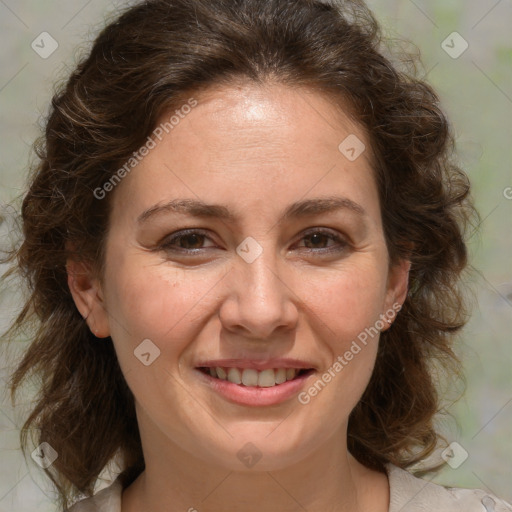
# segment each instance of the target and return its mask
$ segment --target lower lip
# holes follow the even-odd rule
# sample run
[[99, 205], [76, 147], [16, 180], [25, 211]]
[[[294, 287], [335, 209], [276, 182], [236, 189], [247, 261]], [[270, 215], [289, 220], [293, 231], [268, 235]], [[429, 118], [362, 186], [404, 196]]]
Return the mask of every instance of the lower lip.
[[315, 373], [311, 371], [292, 380], [270, 387], [258, 387], [246, 386], [232, 383], [229, 381], [212, 377], [196, 368], [196, 371], [204, 381], [215, 391], [222, 395], [229, 400], [240, 405], [257, 406], [267, 406], [280, 403], [296, 395], [304, 386], [306, 380]]

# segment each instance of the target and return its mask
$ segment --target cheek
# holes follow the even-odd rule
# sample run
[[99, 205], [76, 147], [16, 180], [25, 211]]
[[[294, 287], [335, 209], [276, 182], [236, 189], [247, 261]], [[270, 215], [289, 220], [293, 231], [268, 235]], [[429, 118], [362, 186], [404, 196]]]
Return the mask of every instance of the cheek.
[[[144, 339], [150, 339], [168, 359], [171, 364], [203, 330], [207, 329], [231, 291], [236, 291], [237, 284], [226, 272], [228, 268], [219, 266], [180, 269], [164, 263], [148, 262], [148, 254], [126, 254], [109, 259], [114, 262], [107, 270], [106, 281], [109, 285], [106, 294], [112, 336], [121, 362], [125, 367], [134, 365], [133, 351]], [[382, 310], [385, 276], [377, 258], [369, 253], [356, 255], [334, 268], [308, 266], [299, 268], [290, 266], [281, 277], [286, 285], [282, 287], [282, 294], [299, 309], [299, 323], [303, 323], [310, 332], [303, 334], [331, 347], [332, 356], [342, 354], [354, 339], [366, 328], [374, 324]]]
[[[207, 300], [204, 292], [212, 287], [206, 275], [188, 270], [181, 270], [158, 264], [147, 264], [144, 255], [129, 259], [117, 260], [109, 275], [109, 288], [106, 295], [108, 307], [112, 337], [118, 349], [120, 360], [126, 352], [125, 360], [144, 339], [150, 339], [158, 346], [162, 353], [169, 352], [177, 353], [183, 349], [187, 342], [186, 330], [192, 327], [189, 319], [193, 314], [194, 310]], [[167, 342], [172, 339], [172, 344]]]
[[375, 329], [381, 313], [385, 291], [385, 275], [376, 260], [359, 258], [357, 265], [347, 265], [341, 270], [327, 273], [310, 279], [304, 284], [303, 293], [307, 293], [309, 300], [305, 302], [309, 311], [307, 323], [314, 340], [318, 342], [319, 353], [324, 352], [327, 357], [323, 358], [325, 365], [316, 380], [299, 395], [299, 403], [316, 408], [314, 413], [321, 416], [326, 429], [337, 429], [340, 424], [344, 424], [363, 393], [372, 375], [379, 342], [379, 329]]
[[386, 275], [384, 269], [370, 256], [365, 256], [353, 261], [342, 268], [334, 270], [332, 269], [319, 275], [304, 276], [302, 295], [308, 298], [304, 301], [334, 334], [339, 334], [340, 341], [355, 337], [366, 328], [374, 324], [383, 310], [385, 295], [385, 283]]

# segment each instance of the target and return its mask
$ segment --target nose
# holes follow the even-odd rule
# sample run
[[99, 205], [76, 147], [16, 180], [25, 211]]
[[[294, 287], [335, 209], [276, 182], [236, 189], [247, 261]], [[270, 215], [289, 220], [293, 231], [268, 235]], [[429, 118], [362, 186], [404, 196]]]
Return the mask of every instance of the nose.
[[229, 292], [220, 309], [219, 314], [222, 325], [226, 329], [249, 338], [266, 339], [271, 338], [275, 331], [289, 331], [295, 327], [298, 320], [297, 296], [290, 283], [285, 282], [285, 277], [280, 269], [282, 265], [277, 260], [277, 256], [269, 250], [264, 250], [255, 260], [249, 263], [237, 255], [229, 279]]

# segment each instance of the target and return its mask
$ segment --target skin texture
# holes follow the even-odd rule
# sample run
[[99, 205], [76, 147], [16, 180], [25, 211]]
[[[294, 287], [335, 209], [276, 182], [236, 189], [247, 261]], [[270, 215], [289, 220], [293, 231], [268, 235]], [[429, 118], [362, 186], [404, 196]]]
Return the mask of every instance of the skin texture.
[[[317, 370], [306, 386], [311, 386], [351, 344], [366, 327], [373, 326], [381, 314], [405, 300], [409, 264], [405, 261], [391, 268], [383, 235], [377, 190], [372, 171], [370, 148], [363, 130], [318, 92], [281, 85], [242, 84], [213, 88], [197, 96], [198, 104], [114, 190], [104, 276], [95, 276], [87, 265], [68, 261], [69, 285], [78, 308], [97, 337], [111, 336], [123, 373], [134, 395], [147, 470], [123, 493], [123, 512], [182, 510], [196, 509], [200, 512], [259, 511], [388, 511], [389, 491], [387, 476], [364, 468], [346, 450], [347, 419], [370, 379], [377, 350], [378, 337], [373, 338], [334, 379], [305, 406], [294, 397], [278, 405], [254, 408], [229, 402], [198, 379], [194, 366], [203, 359], [289, 357], [307, 361]], [[152, 216], [142, 223], [137, 220], [144, 210], [179, 197], [226, 205], [237, 218], [236, 222], [187, 216], [169, 211]], [[299, 200], [334, 196], [348, 198], [366, 211], [362, 216], [348, 208], [278, 221], [286, 206]], [[171, 234], [188, 227], [206, 230], [206, 237], [180, 239], [200, 255], [193, 256], [161, 245]], [[352, 163], [337, 147], [351, 133], [365, 143], [367, 150]], [[134, 350], [146, 338], [160, 348], [160, 357], [146, 367], [134, 355]], [[239, 256], [235, 249], [250, 235], [264, 250], [251, 264]], [[250, 469], [236, 455], [248, 441], [256, 446], [263, 457]], [[304, 231], [323, 227], [346, 242], [340, 243], [327, 237], [306, 237]]]

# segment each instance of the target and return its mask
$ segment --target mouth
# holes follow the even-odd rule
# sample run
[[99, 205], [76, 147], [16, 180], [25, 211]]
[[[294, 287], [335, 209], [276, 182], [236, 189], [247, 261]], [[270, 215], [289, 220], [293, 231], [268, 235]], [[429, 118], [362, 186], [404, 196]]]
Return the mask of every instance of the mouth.
[[314, 372], [314, 368], [271, 368], [260, 371], [252, 368], [220, 367], [209, 367], [204, 366], [195, 368], [214, 379], [226, 381], [244, 387], [257, 387], [261, 388], [278, 387], [287, 382], [292, 381], [306, 377]]

